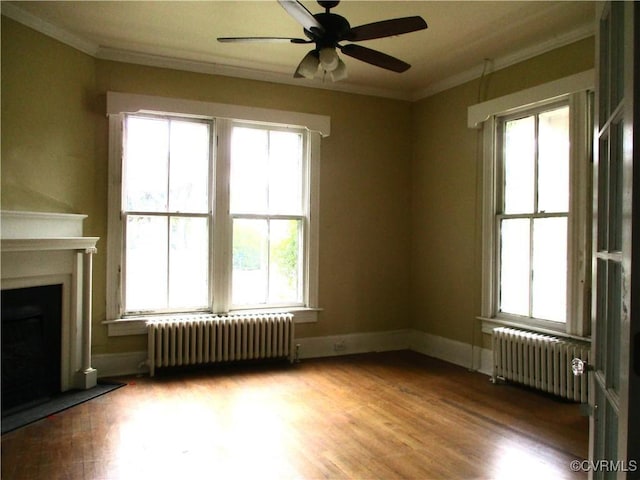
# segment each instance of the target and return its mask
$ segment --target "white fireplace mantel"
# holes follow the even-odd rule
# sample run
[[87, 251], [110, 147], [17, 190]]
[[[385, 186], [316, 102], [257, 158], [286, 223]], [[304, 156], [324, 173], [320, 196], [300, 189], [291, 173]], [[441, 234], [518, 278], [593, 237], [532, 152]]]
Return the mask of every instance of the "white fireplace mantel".
[[54, 213], [4, 211], [0, 213], [1, 221], [0, 243], [1, 261], [1, 289], [9, 289], [58, 284], [62, 284], [61, 367], [61, 392], [74, 388], [87, 389], [97, 385], [97, 371], [91, 367], [91, 334], [92, 318], [91, 314], [92, 274], [92, 260], [99, 237], [83, 237], [83, 224], [86, 215]]

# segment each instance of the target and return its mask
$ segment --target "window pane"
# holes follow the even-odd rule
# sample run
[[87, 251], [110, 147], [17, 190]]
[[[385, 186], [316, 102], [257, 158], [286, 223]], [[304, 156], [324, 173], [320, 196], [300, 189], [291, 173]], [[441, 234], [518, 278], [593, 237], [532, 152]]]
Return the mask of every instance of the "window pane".
[[208, 218], [170, 217], [170, 253], [169, 276], [169, 308], [203, 308], [208, 305], [209, 265]]
[[535, 117], [526, 117], [521, 119], [506, 122], [505, 126], [504, 153], [504, 213], [533, 213], [534, 203], [535, 148]]
[[232, 304], [237, 305], [262, 304], [266, 302], [268, 293], [268, 225], [267, 220], [257, 219], [233, 219], [233, 255], [232, 288]]
[[[610, 53], [612, 53], [608, 47], [609, 42], [600, 42], [599, 49], [599, 64], [602, 68], [599, 68], [599, 82], [600, 80], [599, 90], [606, 93], [599, 96], [600, 127], [603, 127], [604, 123], [609, 119], [611, 111], [608, 92], [614, 91], [610, 84]], [[599, 31], [601, 38], [610, 38], [611, 23], [610, 15], [606, 15], [600, 20]]]
[[124, 209], [131, 211], [149, 211], [156, 212], [167, 211], [168, 153], [168, 125], [167, 120], [128, 116], [126, 122], [124, 173], [125, 190]]
[[[599, 140], [597, 183], [597, 250], [607, 250], [609, 247], [609, 227], [610, 223], [609, 214], [609, 200], [608, 196], [610, 188], [609, 169], [610, 158], [609, 145], [609, 139], [605, 137]], [[615, 181], [610, 184], [615, 187]]]
[[208, 209], [209, 157], [209, 149], [210, 137], [208, 124], [196, 122], [178, 121], [173, 120], [171, 124], [170, 133], [170, 158], [169, 209], [174, 212], [189, 212], [206, 213]]
[[539, 117], [538, 192], [538, 212], [567, 212], [569, 203], [569, 107], [567, 106], [552, 111], [541, 113]]
[[230, 203], [232, 213], [266, 213], [268, 208], [268, 131], [252, 128], [234, 127], [232, 133], [231, 146]]
[[623, 199], [623, 151], [624, 147], [623, 140], [623, 127], [620, 121], [612, 123], [610, 129], [611, 134], [610, 142], [608, 184], [608, 251], [617, 251], [622, 249]]
[[607, 272], [607, 320], [604, 321], [603, 329], [598, 331], [598, 337], [604, 336], [607, 341], [607, 348], [600, 352], [606, 352], [607, 356], [606, 370], [605, 375], [607, 386], [616, 392], [619, 392], [620, 384], [620, 365], [622, 360], [620, 346], [621, 319], [622, 309], [621, 299], [623, 298], [622, 287], [622, 279], [621, 264], [614, 261], [608, 261]]
[[605, 334], [608, 320], [607, 315], [607, 302], [608, 274], [607, 270], [608, 262], [602, 259], [597, 259], [596, 264], [596, 290], [595, 294], [596, 306], [595, 312], [596, 328], [598, 334], [596, 337], [597, 345], [596, 347], [598, 352], [602, 352], [595, 359], [595, 368], [603, 372], [607, 358], [605, 352], [607, 352], [607, 346]]
[[567, 220], [564, 216], [557, 218], [549, 218], [535, 219], [533, 226], [533, 271], [532, 294], [533, 299], [532, 312], [532, 317], [562, 322], [566, 322], [567, 254]]
[[269, 303], [299, 302], [301, 298], [300, 285], [301, 270], [300, 265], [300, 232], [301, 222], [297, 220], [270, 220], [270, 239], [269, 297]]
[[269, 156], [269, 213], [285, 213], [296, 214], [301, 213], [302, 207], [301, 197], [302, 191], [302, 137], [299, 133], [272, 131], [270, 135]]
[[500, 308], [501, 312], [529, 316], [529, 291], [530, 269], [530, 221], [526, 219], [510, 219], [501, 221], [500, 283]]
[[[616, 108], [623, 97], [624, 93], [624, 62], [625, 58], [622, 53], [624, 50], [625, 26], [624, 11], [624, 2], [611, 2], [611, 9], [610, 17], [611, 27], [611, 41], [609, 50], [610, 60], [608, 71], [611, 80], [610, 104], [612, 109]], [[606, 71], [608, 69], [602, 68]], [[601, 91], [606, 92], [606, 90]]]
[[128, 216], [126, 230], [126, 311], [135, 311], [166, 308], [167, 300], [167, 218], [154, 216]]

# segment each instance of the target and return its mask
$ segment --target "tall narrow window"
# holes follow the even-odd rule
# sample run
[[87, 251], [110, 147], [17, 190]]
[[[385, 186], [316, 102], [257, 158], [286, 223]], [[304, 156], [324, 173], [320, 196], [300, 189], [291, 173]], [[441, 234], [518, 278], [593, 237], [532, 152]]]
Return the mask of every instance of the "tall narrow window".
[[236, 125], [232, 129], [231, 145], [230, 208], [233, 226], [232, 306], [286, 305], [303, 305], [303, 247], [305, 240], [305, 218], [306, 212], [304, 172], [304, 135], [302, 131], [282, 130]]
[[211, 135], [212, 123], [183, 119], [128, 115], [124, 119], [122, 218], [124, 229], [124, 313], [181, 311], [207, 309], [210, 304], [209, 284], [210, 218]]
[[556, 322], [567, 322], [568, 232], [570, 189], [570, 110], [568, 105], [560, 105], [535, 112], [502, 119], [498, 126], [499, 149], [498, 153], [499, 197], [497, 203], [498, 255], [498, 309], [500, 313], [527, 317]]
[[588, 336], [591, 322], [590, 304], [591, 265], [588, 260], [591, 256], [591, 167], [593, 128], [593, 71], [587, 71], [472, 106], [468, 110], [469, 127], [482, 127], [483, 144], [482, 275], [481, 319], [483, 331], [487, 332], [499, 325], [516, 326], [532, 330], [584, 337]]

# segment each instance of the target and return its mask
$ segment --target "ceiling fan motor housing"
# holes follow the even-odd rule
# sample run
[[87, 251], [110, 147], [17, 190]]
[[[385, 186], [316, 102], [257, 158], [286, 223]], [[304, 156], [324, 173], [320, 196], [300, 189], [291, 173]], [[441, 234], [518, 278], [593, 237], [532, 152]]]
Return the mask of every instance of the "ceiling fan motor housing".
[[307, 37], [315, 42], [318, 50], [325, 48], [335, 48], [339, 42], [343, 40], [351, 30], [349, 22], [343, 17], [339, 15], [331, 13], [319, 13], [312, 16], [324, 27], [325, 32], [318, 32], [310, 31], [305, 29], [304, 32]]
[[324, 0], [318, 0], [318, 2], [321, 6], [327, 10], [328, 10], [335, 7], [336, 6], [340, 3], [340, 1]]

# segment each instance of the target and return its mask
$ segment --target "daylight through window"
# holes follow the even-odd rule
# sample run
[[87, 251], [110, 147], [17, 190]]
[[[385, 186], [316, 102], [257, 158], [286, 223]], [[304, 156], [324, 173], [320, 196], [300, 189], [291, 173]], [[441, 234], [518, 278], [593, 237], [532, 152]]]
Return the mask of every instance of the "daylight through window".
[[159, 311], [205, 309], [209, 306], [210, 194], [209, 182], [211, 163], [211, 124], [207, 122], [154, 117], [126, 116], [125, 126], [123, 185], [123, 219], [125, 230], [125, 264], [124, 275], [126, 311]]
[[504, 120], [499, 123], [499, 134], [502, 139], [499, 166], [502, 176], [502, 192], [497, 217], [499, 232], [499, 312], [561, 322], [566, 322], [567, 302], [567, 234], [569, 210], [569, 167], [570, 163], [569, 108], [567, 104], [532, 114]]
[[303, 161], [303, 133], [236, 126], [232, 130], [231, 151], [231, 199], [230, 206], [233, 223], [233, 262], [232, 305], [287, 304], [302, 304], [302, 283], [303, 276], [301, 248], [304, 242]]
[[591, 323], [591, 305], [590, 294], [591, 276], [592, 194], [593, 89], [594, 70], [583, 72], [469, 106], [468, 127], [481, 128], [482, 144], [482, 253], [482, 274], [480, 316], [483, 332], [490, 333], [498, 326], [508, 326], [549, 333], [587, 338]]
[[122, 116], [121, 254], [122, 264], [119, 273], [121, 304], [120, 315], [127, 315], [282, 307], [307, 307], [309, 303], [310, 195], [310, 171], [309, 132], [300, 128], [250, 124], [221, 119], [205, 119], [146, 114], [127, 114]]

